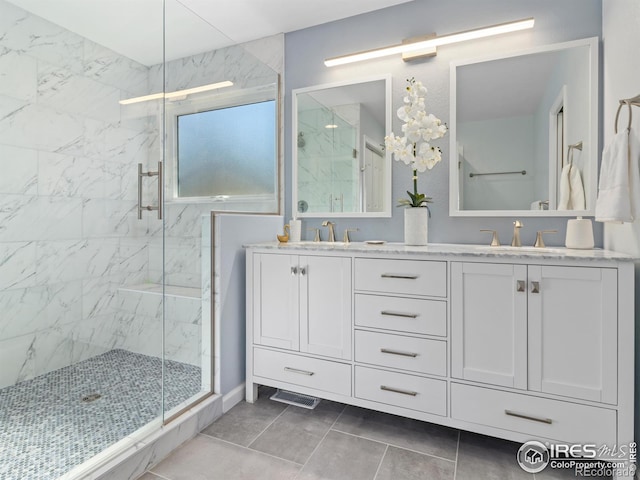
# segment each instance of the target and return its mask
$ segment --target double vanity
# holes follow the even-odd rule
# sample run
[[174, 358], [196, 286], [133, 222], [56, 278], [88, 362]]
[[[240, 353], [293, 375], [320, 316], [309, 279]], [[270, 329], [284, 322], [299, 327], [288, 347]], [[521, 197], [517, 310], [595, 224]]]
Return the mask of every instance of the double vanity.
[[255, 402], [259, 384], [520, 442], [535, 440], [575, 444], [622, 445], [633, 441], [634, 361], [634, 270], [632, 257], [607, 251], [431, 244], [425, 247], [410, 247], [403, 244], [329, 243], [306, 242], [290, 244], [266, 243], [247, 247], [247, 401]]

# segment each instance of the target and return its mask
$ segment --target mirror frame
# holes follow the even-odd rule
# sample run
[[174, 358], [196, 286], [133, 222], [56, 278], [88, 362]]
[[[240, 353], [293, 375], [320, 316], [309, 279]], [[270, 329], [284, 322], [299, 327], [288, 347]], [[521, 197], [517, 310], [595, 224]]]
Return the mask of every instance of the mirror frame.
[[[598, 37], [592, 37], [578, 40], [547, 45], [518, 51], [463, 60], [458, 60], [450, 62], [450, 122], [449, 126], [450, 142], [449, 161], [450, 165], [449, 186], [449, 214], [453, 217], [506, 217], [510, 216], [529, 217], [561, 217], [594, 216], [597, 191], [599, 144], [598, 130], [599, 126], [598, 110], [599, 102], [599, 48]], [[589, 127], [590, 147], [588, 156], [585, 160], [585, 165], [589, 165], [589, 177], [591, 181], [591, 187], [586, 199], [587, 210], [460, 210], [459, 205], [459, 181], [457, 155], [456, 113], [457, 105], [456, 99], [457, 73], [457, 67], [491, 61], [585, 46], [589, 46], [589, 89], [588, 94], [590, 102], [589, 109]], [[566, 145], [562, 148], [566, 151]]]
[[292, 134], [291, 138], [292, 152], [292, 217], [310, 218], [333, 217], [358, 218], [392, 217], [392, 167], [391, 154], [386, 150], [384, 151], [385, 171], [385, 190], [382, 210], [375, 212], [306, 212], [302, 213], [297, 211], [298, 197], [298, 153], [297, 149], [298, 125], [298, 105], [297, 94], [311, 93], [316, 91], [377, 81], [384, 81], [385, 101], [385, 136], [390, 134], [392, 127], [392, 74], [382, 74], [344, 81], [311, 86], [292, 90]]

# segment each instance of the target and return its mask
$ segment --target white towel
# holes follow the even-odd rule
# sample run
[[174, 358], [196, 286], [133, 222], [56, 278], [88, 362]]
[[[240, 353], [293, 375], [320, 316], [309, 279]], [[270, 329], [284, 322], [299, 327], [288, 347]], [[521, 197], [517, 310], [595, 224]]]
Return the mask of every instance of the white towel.
[[583, 184], [579, 168], [571, 163], [564, 166], [561, 173], [560, 184], [560, 192], [558, 204], [558, 210], [585, 210], [585, 197]]
[[601, 164], [598, 196], [596, 204], [595, 220], [602, 222], [633, 222], [640, 214], [640, 172], [639, 168], [640, 152], [640, 145], [633, 130], [624, 129], [616, 134], [611, 142], [604, 150]]

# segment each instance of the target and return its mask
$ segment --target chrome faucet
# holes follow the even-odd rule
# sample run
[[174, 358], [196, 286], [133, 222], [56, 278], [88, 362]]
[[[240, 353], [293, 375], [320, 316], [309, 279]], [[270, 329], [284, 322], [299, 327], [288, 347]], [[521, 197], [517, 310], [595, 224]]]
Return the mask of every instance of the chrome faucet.
[[511, 244], [511, 246], [516, 247], [521, 247], [522, 245], [520, 237], [520, 230], [523, 226], [523, 225], [519, 220], [515, 220], [517, 221], [513, 222], [514, 228], [513, 236]]
[[329, 227], [329, 231], [328, 242], [335, 242], [335, 238], [334, 227], [335, 224], [327, 220], [325, 220], [322, 224], [323, 227]]

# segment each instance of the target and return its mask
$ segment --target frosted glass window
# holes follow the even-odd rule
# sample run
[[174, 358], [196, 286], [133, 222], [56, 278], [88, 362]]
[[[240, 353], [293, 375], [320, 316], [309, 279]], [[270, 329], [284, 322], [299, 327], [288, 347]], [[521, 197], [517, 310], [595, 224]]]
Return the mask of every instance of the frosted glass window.
[[178, 116], [177, 178], [178, 197], [190, 197], [275, 195], [277, 181], [276, 168], [277, 163], [276, 142], [276, 105], [275, 100], [261, 102]]

